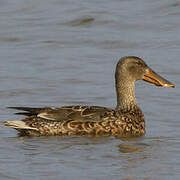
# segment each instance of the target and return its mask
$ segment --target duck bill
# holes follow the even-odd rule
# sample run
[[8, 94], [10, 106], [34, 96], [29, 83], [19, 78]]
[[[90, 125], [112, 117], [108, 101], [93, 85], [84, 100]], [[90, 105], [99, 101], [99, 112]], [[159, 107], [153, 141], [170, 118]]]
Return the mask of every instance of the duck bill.
[[172, 87], [174, 88], [176, 86], [169, 81], [165, 79], [149, 68], [149, 69], [148, 73], [144, 75], [143, 80], [148, 82], [151, 83], [155, 84], [157, 86]]

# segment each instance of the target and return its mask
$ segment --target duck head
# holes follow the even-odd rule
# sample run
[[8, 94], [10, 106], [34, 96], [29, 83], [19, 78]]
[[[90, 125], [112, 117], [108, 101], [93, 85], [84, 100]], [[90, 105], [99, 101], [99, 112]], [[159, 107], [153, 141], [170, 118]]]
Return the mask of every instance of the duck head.
[[[134, 83], [137, 80], [143, 80], [153, 84], [157, 86], [171, 87], [175, 87], [175, 85], [169, 81], [159, 75], [155, 72], [140, 58], [133, 56], [128, 56], [120, 59], [117, 65], [116, 72], [116, 80], [119, 79], [126, 79], [124, 82], [130, 81]], [[120, 77], [117, 77], [118, 76]]]

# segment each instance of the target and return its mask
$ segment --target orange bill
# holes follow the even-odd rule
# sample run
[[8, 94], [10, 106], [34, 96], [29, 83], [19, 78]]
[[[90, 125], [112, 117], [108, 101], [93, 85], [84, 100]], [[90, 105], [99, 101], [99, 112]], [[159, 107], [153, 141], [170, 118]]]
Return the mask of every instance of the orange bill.
[[169, 81], [165, 79], [159, 75], [155, 72], [153, 71], [149, 68], [149, 72], [148, 73], [144, 75], [143, 80], [154, 84], [157, 86], [172, 87], [174, 88], [176, 86]]

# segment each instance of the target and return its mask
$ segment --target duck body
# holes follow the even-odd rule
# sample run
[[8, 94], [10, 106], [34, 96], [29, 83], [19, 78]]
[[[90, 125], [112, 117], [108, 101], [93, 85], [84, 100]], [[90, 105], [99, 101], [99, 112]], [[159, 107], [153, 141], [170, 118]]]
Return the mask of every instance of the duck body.
[[14, 107], [14, 108], [27, 111], [27, 113], [20, 113], [22, 114], [30, 116], [20, 121], [13, 121], [5, 122], [10, 126], [16, 129], [20, 132], [20, 135], [33, 136], [64, 136], [68, 135], [89, 136], [109, 136], [111, 135], [125, 137], [137, 136], [141, 136], [145, 134], [145, 125], [144, 116], [139, 108], [127, 112], [123, 112], [113, 109], [103, 107], [95, 106], [63, 106], [65, 107], [53, 108], [34, 108]]
[[136, 137], [140, 136], [145, 135], [145, 123], [144, 116], [141, 110], [138, 106], [136, 102], [135, 94], [134, 90], [135, 86], [135, 82], [138, 80], [144, 80], [154, 84], [157, 86], [174, 87], [174, 85], [151, 70], [143, 60], [137, 57], [132, 56], [128, 56], [120, 59], [116, 67], [115, 77], [115, 81], [117, 97], [117, 105], [115, 109], [97, 106], [64, 106], [55, 108], [53, 107], [38, 108], [22, 107], [10, 107], [10, 108], [19, 110], [23, 111], [15, 114], [24, 115], [28, 117], [22, 120], [10, 121], [5, 121], [3, 125], [11, 127], [19, 131], [20, 135], [33, 136], [64, 136], [68, 135], [89, 136], [108, 136], [112, 135], [120, 137]]

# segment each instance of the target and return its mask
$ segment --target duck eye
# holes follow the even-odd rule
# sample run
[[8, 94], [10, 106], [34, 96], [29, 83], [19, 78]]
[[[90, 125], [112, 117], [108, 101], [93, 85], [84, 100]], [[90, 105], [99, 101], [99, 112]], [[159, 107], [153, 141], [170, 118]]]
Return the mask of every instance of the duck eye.
[[143, 64], [139, 62], [135, 62], [136, 65], [141, 65]]

